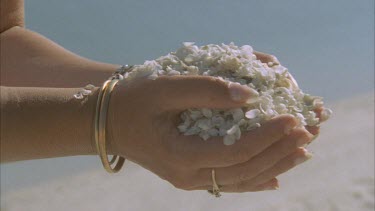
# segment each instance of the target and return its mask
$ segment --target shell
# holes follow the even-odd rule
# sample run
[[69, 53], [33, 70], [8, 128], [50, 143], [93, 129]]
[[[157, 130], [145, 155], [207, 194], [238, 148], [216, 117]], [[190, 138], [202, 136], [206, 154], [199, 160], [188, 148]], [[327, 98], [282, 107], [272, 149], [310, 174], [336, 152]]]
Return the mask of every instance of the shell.
[[258, 117], [261, 113], [262, 112], [258, 109], [253, 109], [248, 111], [247, 111], [245, 115], [246, 117], [246, 118], [250, 119], [254, 119]]
[[79, 92], [79, 93], [74, 94], [73, 96], [77, 99], [83, 99], [84, 95], [83, 97], [82, 93]]

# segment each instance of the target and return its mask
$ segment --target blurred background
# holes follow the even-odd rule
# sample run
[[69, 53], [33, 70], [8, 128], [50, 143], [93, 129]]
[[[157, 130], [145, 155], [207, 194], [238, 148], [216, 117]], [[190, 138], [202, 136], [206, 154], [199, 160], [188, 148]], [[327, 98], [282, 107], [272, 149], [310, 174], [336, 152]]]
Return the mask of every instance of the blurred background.
[[236, 1], [212, 0], [202, 1], [142, 0], [110, 1], [88, 0], [70, 0], [60, 1], [34, 0], [25, 2], [26, 27], [43, 35], [81, 56], [108, 63], [123, 64], [139, 64], [166, 54], [180, 47], [183, 41], [192, 41], [199, 45], [233, 42], [237, 45], [249, 44], [256, 50], [276, 55], [295, 77], [305, 92], [324, 97], [327, 104], [334, 112], [333, 116], [322, 128], [320, 137], [309, 148], [315, 155], [312, 160], [280, 176], [280, 190], [256, 193], [225, 194], [218, 200], [203, 191], [188, 192], [176, 189], [171, 185], [133, 163], [127, 162], [121, 173], [109, 176], [102, 168], [99, 158], [86, 156], [28, 161], [1, 165], [1, 210], [192, 210], [297, 210], [333, 210], [374, 210], [374, 0], [353, 0], [292, 0]]

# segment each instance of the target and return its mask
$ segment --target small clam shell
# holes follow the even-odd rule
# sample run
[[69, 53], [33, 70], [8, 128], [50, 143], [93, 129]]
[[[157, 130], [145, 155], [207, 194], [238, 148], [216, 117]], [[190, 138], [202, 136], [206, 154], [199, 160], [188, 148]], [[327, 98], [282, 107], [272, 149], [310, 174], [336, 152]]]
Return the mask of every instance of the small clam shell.
[[196, 120], [202, 117], [203, 116], [201, 112], [197, 110], [190, 110], [189, 113], [190, 111], [190, 115], [191, 119]]
[[219, 134], [219, 130], [215, 128], [212, 128], [208, 130], [208, 134], [211, 136], [218, 136]]
[[83, 96], [84, 94], [85, 96], [90, 94], [93, 92], [90, 90], [83, 89], [81, 92]]
[[179, 131], [182, 132], [186, 132], [188, 127], [188, 126], [184, 124], [182, 124], [178, 126]]
[[296, 117], [300, 124], [300, 125], [304, 125], [303, 126], [307, 125], [307, 124], [304, 117], [301, 113], [296, 113], [295, 116]]
[[232, 145], [234, 144], [236, 139], [235, 135], [225, 135], [223, 139], [224, 146], [225, 145]]
[[172, 76], [175, 75], [180, 75], [181, 73], [175, 70], [172, 70], [168, 72], [168, 75]]
[[236, 108], [238, 109], [232, 109], [230, 110], [232, 114], [233, 118], [234, 123], [235, 122], [239, 122], [242, 119], [244, 118], [244, 113], [242, 109], [240, 108]]
[[211, 119], [212, 124], [215, 126], [219, 127], [224, 124], [225, 120], [223, 117], [216, 115], [217, 116], [213, 116]]
[[199, 133], [200, 131], [201, 130], [197, 127], [194, 126], [190, 128], [183, 134], [186, 135], [195, 135]]
[[199, 135], [202, 139], [206, 140], [211, 136], [207, 133], [209, 132], [203, 131], [199, 133]]
[[320, 115], [320, 119], [321, 121], [325, 121], [329, 119], [332, 114], [333, 113], [331, 109], [325, 108], [324, 108]]
[[276, 89], [275, 87], [275, 92], [278, 93], [286, 95], [292, 95], [291, 90], [287, 89], [289, 88], [283, 87], [277, 87]]
[[245, 115], [247, 117], [245, 118], [252, 119], [257, 118], [261, 113], [262, 112], [258, 109], [254, 109], [247, 111]]
[[203, 130], [207, 130], [211, 128], [212, 127], [211, 124], [211, 120], [209, 119], [201, 119], [196, 122], [196, 126]]
[[236, 125], [233, 125], [228, 131], [227, 129], [227, 134], [230, 135], [234, 135], [236, 133], [238, 133], [236, 132], [240, 130], [239, 126], [235, 124]]
[[83, 99], [84, 96], [83, 95], [80, 91], [79, 93], [74, 94], [74, 97], [77, 99]]
[[91, 84], [89, 84], [85, 86], [84, 89], [91, 90], [95, 88], [95, 86]]
[[286, 73], [289, 75], [287, 77], [290, 79], [292, 88], [295, 90], [298, 90], [299, 88], [298, 84], [294, 77], [289, 73]]
[[202, 109], [201, 110], [202, 113], [205, 117], [210, 118], [212, 117], [212, 111], [209, 109], [204, 108]]
[[248, 130], [252, 130], [260, 127], [261, 126], [260, 123], [252, 123], [254, 124], [250, 124], [246, 129]]

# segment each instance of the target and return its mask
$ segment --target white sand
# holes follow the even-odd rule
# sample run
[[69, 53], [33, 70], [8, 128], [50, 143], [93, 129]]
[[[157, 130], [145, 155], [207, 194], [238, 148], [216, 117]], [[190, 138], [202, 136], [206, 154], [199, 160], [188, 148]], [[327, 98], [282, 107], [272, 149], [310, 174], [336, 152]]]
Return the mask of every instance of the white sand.
[[113, 175], [109, 175], [102, 170], [98, 158], [69, 158], [34, 161], [3, 165], [1, 169], [2, 182], [1, 211], [37, 211], [52, 210], [56, 211], [75, 210], [104, 210], [108, 211], [115, 210], [222, 210], [230, 211], [241, 210], [303, 211], [307, 210], [316, 211], [335, 210], [361, 211], [374, 210], [374, 94], [353, 98], [330, 105], [334, 112], [332, 119], [324, 125], [320, 136], [309, 148], [315, 155], [313, 159], [279, 177], [281, 190], [254, 193], [236, 194], [225, 194], [219, 199], [214, 198], [203, 191], [186, 192], [176, 189], [150, 172], [128, 162], [121, 173]]

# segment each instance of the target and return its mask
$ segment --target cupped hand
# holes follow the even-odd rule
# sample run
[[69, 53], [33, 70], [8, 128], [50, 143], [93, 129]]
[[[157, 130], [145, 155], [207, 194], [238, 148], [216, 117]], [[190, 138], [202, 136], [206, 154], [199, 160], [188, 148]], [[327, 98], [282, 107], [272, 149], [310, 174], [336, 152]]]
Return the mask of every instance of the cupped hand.
[[313, 135], [304, 128], [296, 128], [297, 121], [292, 115], [280, 115], [266, 122], [261, 127], [251, 131], [244, 132], [240, 140], [229, 146], [224, 145], [221, 137], [212, 137], [205, 141], [198, 136], [185, 136], [178, 131], [177, 126], [180, 121], [180, 113], [189, 108], [210, 108], [225, 109], [242, 107], [248, 100], [256, 95], [245, 86], [226, 82], [215, 77], [203, 76], [162, 76], [152, 80], [140, 78], [129, 82], [120, 81], [112, 93], [109, 109], [108, 128], [109, 153], [121, 155], [158, 175], [178, 188], [186, 190], [207, 190], [212, 188], [211, 170], [215, 169], [217, 182], [223, 192], [244, 192], [274, 189], [278, 187], [277, 176], [311, 157], [311, 155], [302, 147], [312, 141]]

